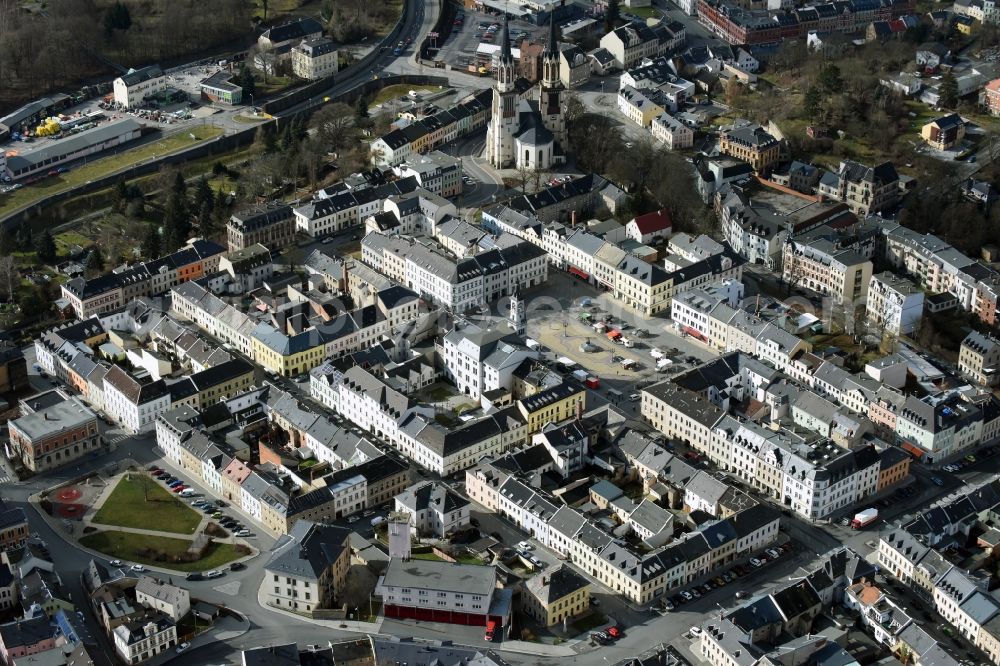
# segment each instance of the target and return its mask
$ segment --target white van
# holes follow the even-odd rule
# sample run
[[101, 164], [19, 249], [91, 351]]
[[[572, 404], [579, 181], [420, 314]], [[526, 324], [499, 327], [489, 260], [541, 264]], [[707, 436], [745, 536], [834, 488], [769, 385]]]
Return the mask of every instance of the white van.
[[190, 488], [187, 488], [182, 491], [178, 494], [182, 497], [189, 497], [193, 496], [196, 492], [196, 491]]
[[377, 516], [371, 520], [371, 525], [374, 527], [386, 522], [386, 518], [382, 516]]

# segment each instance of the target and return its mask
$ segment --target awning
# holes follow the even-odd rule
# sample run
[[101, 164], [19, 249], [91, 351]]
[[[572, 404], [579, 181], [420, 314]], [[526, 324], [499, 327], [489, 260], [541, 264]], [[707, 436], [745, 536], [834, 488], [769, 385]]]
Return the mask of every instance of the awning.
[[570, 266], [568, 272], [581, 278], [585, 280], [589, 279], [589, 275], [576, 267]]
[[700, 332], [692, 327], [686, 326], [682, 326], [682, 331], [687, 334], [700, 340], [705, 341], [706, 339], [704, 335]]
[[919, 459], [923, 456], [925, 452], [920, 448], [905, 441], [901, 443], [901, 448], [902, 448], [909, 453]]

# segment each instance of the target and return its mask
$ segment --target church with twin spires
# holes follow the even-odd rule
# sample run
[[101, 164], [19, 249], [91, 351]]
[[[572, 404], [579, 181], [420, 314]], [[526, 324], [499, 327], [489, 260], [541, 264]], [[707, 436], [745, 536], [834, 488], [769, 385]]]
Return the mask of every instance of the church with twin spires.
[[496, 80], [494, 84], [490, 123], [487, 132], [487, 158], [496, 169], [512, 168], [538, 170], [546, 170], [565, 161], [563, 150], [566, 140], [565, 100], [559, 74], [560, 62], [554, 16], [550, 20], [548, 43], [542, 57], [542, 77], [533, 98], [520, 98], [524, 87], [517, 84], [516, 68], [510, 45], [508, 24], [505, 19], [501, 40], [501, 51], [496, 70]]

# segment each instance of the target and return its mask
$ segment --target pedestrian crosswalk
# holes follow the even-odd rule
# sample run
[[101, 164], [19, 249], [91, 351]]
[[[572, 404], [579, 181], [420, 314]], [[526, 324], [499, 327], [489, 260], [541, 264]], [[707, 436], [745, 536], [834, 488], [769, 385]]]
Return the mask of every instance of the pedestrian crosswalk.
[[110, 446], [129, 438], [131, 436], [127, 434], [121, 434], [111, 437], [105, 436], [104, 440], [106, 445]]

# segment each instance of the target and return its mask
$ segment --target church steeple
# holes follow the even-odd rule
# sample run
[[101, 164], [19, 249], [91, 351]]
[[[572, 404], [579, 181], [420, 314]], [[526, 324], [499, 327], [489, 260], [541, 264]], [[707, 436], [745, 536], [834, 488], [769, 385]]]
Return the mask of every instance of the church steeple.
[[554, 11], [550, 13], [550, 18], [549, 33], [546, 51], [546, 54], [553, 54], [558, 55], [558, 49], [556, 29], [554, 15]]
[[515, 63], [510, 45], [509, 28], [508, 22], [505, 16], [501, 37], [501, 50], [497, 65], [496, 75], [497, 89], [502, 92], [512, 89], [515, 77]]
[[559, 85], [560, 77], [560, 60], [555, 20], [555, 12], [550, 13], [550, 21], [548, 43], [542, 57], [542, 79], [541, 83], [543, 88], [553, 88]]

